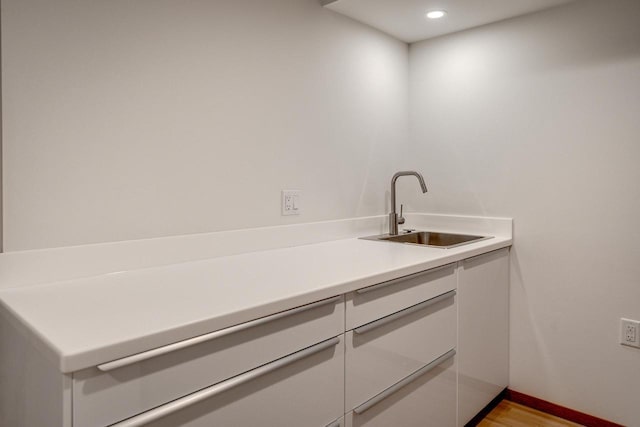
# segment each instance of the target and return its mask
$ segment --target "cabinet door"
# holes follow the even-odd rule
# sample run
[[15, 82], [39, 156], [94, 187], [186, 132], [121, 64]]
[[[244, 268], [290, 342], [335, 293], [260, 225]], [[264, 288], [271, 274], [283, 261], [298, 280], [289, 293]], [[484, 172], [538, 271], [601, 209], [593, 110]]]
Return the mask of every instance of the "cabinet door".
[[425, 374], [420, 375], [392, 393], [382, 394], [383, 399], [363, 411], [358, 408], [346, 415], [346, 427], [454, 427], [456, 422], [456, 380], [455, 357], [449, 357]]
[[509, 249], [506, 248], [463, 261], [458, 271], [458, 307], [459, 311], [458, 324], [458, 426], [463, 426], [498, 395], [508, 384], [508, 374], [509, 272]]
[[308, 348], [203, 390], [114, 425], [118, 427], [134, 427], [143, 425], [153, 427], [238, 427], [251, 426], [272, 427], [295, 426], [326, 427], [344, 414], [344, 337], [340, 336]]

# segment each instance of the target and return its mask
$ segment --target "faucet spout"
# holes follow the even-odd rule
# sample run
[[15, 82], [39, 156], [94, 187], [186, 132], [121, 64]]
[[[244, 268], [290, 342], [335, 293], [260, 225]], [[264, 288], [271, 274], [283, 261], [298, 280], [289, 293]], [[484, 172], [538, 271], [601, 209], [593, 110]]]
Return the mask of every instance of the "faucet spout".
[[423, 176], [419, 173], [415, 171], [401, 171], [394, 174], [391, 181], [391, 212], [389, 215], [389, 235], [398, 235], [398, 224], [404, 224], [404, 219], [401, 215], [399, 218], [396, 209], [396, 182], [399, 177], [404, 176], [415, 176], [418, 180], [420, 184], [422, 192], [425, 193], [428, 191]]

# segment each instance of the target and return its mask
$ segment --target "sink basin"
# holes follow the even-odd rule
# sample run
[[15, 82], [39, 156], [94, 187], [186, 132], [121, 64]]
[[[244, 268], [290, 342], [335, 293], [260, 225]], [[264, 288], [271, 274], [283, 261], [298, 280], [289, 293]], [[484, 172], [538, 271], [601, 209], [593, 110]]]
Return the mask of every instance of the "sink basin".
[[427, 231], [418, 231], [395, 235], [388, 235], [388, 234], [366, 237], [362, 239], [371, 240], [395, 242], [442, 248], [446, 249], [472, 243], [491, 238], [493, 236], [483, 236], [455, 234]]

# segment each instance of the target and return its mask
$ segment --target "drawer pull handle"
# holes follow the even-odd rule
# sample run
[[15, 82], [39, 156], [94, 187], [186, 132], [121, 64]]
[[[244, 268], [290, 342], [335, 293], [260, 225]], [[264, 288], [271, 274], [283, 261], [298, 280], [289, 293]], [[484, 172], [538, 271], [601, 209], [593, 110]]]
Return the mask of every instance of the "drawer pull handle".
[[398, 312], [379, 319], [354, 329], [354, 333], [359, 334], [363, 334], [401, 318], [434, 305], [438, 303], [456, 296], [456, 290], [452, 290], [428, 300]]
[[105, 372], [146, 360], [165, 354], [208, 341], [219, 338], [283, 318], [322, 306], [337, 302], [343, 297], [341, 296], [334, 297], [272, 315], [264, 317], [213, 332], [150, 350], [98, 365], [97, 368], [101, 371]]
[[403, 387], [414, 381], [446, 361], [456, 354], [456, 350], [452, 349], [431, 362], [427, 365], [393, 385], [354, 409], [353, 411], [357, 414], [361, 414], [382, 401]]
[[456, 263], [452, 263], [443, 266], [401, 277], [377, 284], [367, 287], [359, 289], [355, 292], [358, 294], [364, 294], [370, 292], [408, 280], [437, 272], [443, 270], [454, 267]]
[[342, 425], [341, 421], [336, 421], [332, 423], [327, 426], [328, 427], [342, 427]]
[[256, 379], [262, 376], [327, 349], [336, 346], [340, 341], [340, 337], [335, 337], [285, 357], [222, 382], [183, 397], [161, 406], [112, 425], [111, 427], [138, 427], [167, 416], [173, 413], [205, 400], [213, 397], [233, 388]]

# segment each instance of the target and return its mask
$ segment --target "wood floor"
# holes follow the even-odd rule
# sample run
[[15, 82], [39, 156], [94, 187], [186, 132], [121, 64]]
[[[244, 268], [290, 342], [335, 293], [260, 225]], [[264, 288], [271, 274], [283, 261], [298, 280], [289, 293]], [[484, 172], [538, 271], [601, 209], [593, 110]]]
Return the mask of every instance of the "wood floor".
[[572, 427], [580, 426], [580, 425], [552, 416], [518, 404], [503, 399], [478, 425], [478, 427]]

